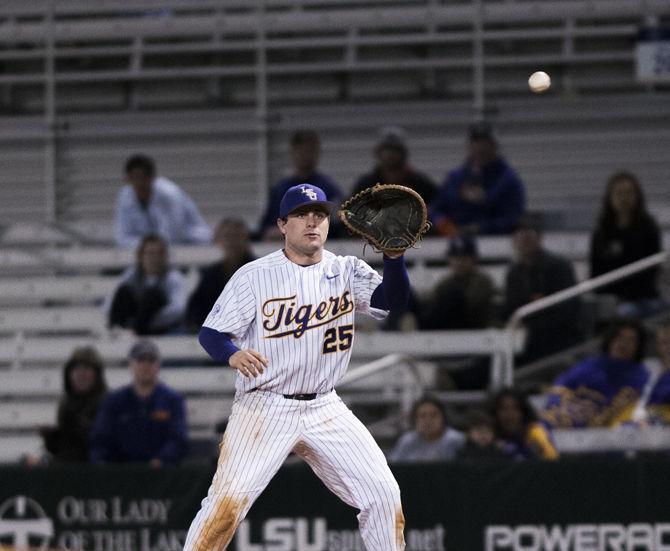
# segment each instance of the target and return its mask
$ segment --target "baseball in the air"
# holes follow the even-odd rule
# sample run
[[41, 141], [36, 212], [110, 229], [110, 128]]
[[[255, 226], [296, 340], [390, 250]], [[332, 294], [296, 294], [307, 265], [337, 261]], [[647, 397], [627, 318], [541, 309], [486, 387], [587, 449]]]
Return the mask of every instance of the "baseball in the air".
[[528, 79], [528, 83], [531, 90], [536, 93], [541, 93], [549, 89], [551, 85], [551, 81], [550, 77], [546, 72], [542, 71], [537, 71], [532, 74]]

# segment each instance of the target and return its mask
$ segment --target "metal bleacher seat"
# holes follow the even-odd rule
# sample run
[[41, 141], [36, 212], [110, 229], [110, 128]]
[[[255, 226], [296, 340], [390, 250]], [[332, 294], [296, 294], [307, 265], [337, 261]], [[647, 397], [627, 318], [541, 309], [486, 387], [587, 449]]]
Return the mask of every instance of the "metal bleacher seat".
[[[0, 364], [19, 366], [26, 365], [62, 365], [76, 347], [80, 346], [91, 345], [95, 346], [103, 357], [109, 362], [118, 364], [123, 362], [129, 349], [135, 338], [129, 334], [123, 333], [118, 335], [112, 334], [102, 337], [85, 337], [51, 336], [0, 339]], [[159, 345], [164, 357], [176, 361], [206, 359], [206, 355], [193, 336], [175, 336], [173, 337], [155, 337], [156, 341]]]
[[[0, 248], [0, 260], [5, 260], [0, 269], [0, 274], [7, 269], [36, 266], [54, 272], [61, 272], [72, 275], [81, 275], [108, 270], [121, 270], [134, 263], [135, 257], [134, 251], [115, 248], [109, 244], [104, 246], [76, 246], [52, 248], [46, 246], [37, 253], [32, 254]], [[545, 233], [544, 242], [547, 249], [575, 260], [585, 260], [588, 256], [588, 250], [590, 237], [588, 232], [560, 232], [553, 231]], [[220, 259], [220, 252], [215, 246], [191, 246], [175, 245], [170, 248], [170, 259], [175, 265], [183, 267], [201, 267]], [[508, 262], [514, 256], [510, 236], [482, 236], [478, 241], [480, 260], [486, 263], [499, 263]], [[411, 264], [433, 262], [446, 262], [445, 254], [447, 238], [427, 237], [416, 247], [406, 252], [406, 259]], [[381, 265], [381, 256], [368, 249], [364, 251], [362, 243], [358, 240], [330, 240], [327, 248], [336, 254], [351, 254], [364, 257], [370, 264]], [[280, 246], [276, 243], [254, 243], [252, 247], [256, 255], [260, 256], [275, 250]], [[670, 238], [670, 231], [666, 237]]]
[[[205, 394], [213, 394], [231, 392], [234, 386], [235, 374], [234, 370], [210, 367], [200, 367], [195, 365], [185, 368], [164, 369], [160, 377], [169, 385], [188, 395]], [[35, 367], [23, 370], [20, 377], [14, 370], [0, 370], [0, 396], [18, 396], [40, 398], [55, 398], [61, 394], [63, 384], [61, 368], [43, 368]], [[131, 379], [127, 367], [108, 367], [105, 371], [105, 377], [109, 386], [114, 388], [126, 383]]]
[[42, 439], [36, 431], [30, 431], [32, 432], [13, 434], [4, 434], [1, 436], [0, 453], [0, 463], [13, 463], [19, 461], [26, 455], [39, 456], [42, 450]]
[[3, 308], [0, 312], [0, 334], [7, 333], [14, 334], [20, 332], [24, 334], [41, 333], [63, 334], [74, 333], [96, 335], [102, 335], [106, 330], [106, 322], [103, 314], [98, 307], [69, 307], [47, 308], [43, 307], [29, 308]]
[[[118, 282], [117, 278], [106, 276], [63, 276], [59, 277], [45, 276], [45, 277], [15, 280], [7, 278], [0, 278], [0, 305], [15, 307], [0, 312], [0, 332], [13, 330], [20, 331], [44, 329], [56, 331], [67, 328], [69, 323], [74, 330], [78, 327], [96, 329], [104, 319], [100, 308], [95, 307], [83, 308], [72, 308], [72, 305], [96, 305], [112, 294]], [[449, 270], [446, 266], [426, 267], [420, 266], [408, 270], [413, 288], [420, 293], [428, 293], [440, 279], [448, 275]], [[506, 269], [504, 265], [483, 266], [484, 271], [491, 277], [498, 288], [503, 289]], [[586, 268], [583, 263], [578, 263], [578, 274], [582, 277]], [[72, 319], [67, 318], [80, 312], [83, 317]], [[89, 327], [84, 323], [84, 319], [94, 321]], [[46, 308], [45, 304], [64, 305]], [[27, 304], [34, 307], [26, 308]]]
[[[503, 332], [495, 329], [481, 330], [445, 331], [426, 331], [410, 333], [356, 331], [356, 345], [353, 350], [353, 359], [367, 359], [381, 357], [396, 349], [418, 358], [430, 358], [448, 354], [479, 354], [488, 355], [504, 352], [506, 342]], [[113, 334], [100, 336], [96, 338], [82, 337], [54, 336], [15, 338], [0, 338], [0, 364], [17, 366], [62, 365], [76, 346], [93, 345], [108, 362], [118, 364], [124, 362], [128, 350], [136, 338], [125, 332], [117, 335]], [[199, 362], [208, 361], [208, 357], [193, 335], [161, 336], [153, 337], [166, 360], [177, 362]], [[515, 346], [519, 348], [524, 340], [521, 336]]]
[[[2, 59], [10, 60], [3, 81], [2, 107], [10, 113], [0, 120], [0, 136], [7, 168], [0, 175], [0, 216], [4, 220], [40, 220], [50, 216], [65, 224], [81, 222], [109, 224], [125, 158], [140, 149], [156, 157], [160, 171], [187, 189], [208, 217], [243, 214], [248, 219], [258, 219], [267, 186], [281, 176], [287, 164], [287, 138], [298, 125], [319, 129], [323, 140], [322, 168], [348, 191], [356, 177], [373, 163], [370, 154], [379, 127], [391, 123], [407, 127], [413, 164], [438, 181], [463, 159], [465, 130], [474, 112], [489, 115], [500, 131], [502, 149], [527, 182], [531, 208], [555, 210], [572, 207], [574, 224], [589, 225], [607, 173], [621, 165], [639, 174], [651, 197], [650, 204], [663, 202], [667, 157], [669, 103], [665, 87], [636, 81], [634, 46], [640, 25], [667, 24], [670, 8], [665, 0], [532, 0], [486, 3], [425, 0], [364, 1], [278, 0], [256, 4], [243, 1], [165, 0], [161, 16], [148, 14], [150, 2], [72, 0], [65, 2], [6, 0], [0, 4]], [[553, 89], [542, 97], [528, 95], [527, 76], [539, 66], [553, 74]], [[59, 91], [53, 122], [41, 115], [51, 97], [46, 82]], [[53, 159], [46, 158], [43, 146], [54, 138], [56, 128], [59, 142]], [[58, 60], [51, 75], [44, 73], [51, 54]], [[46, 168], [54, 168], [58, 177], [44, 185]], [[53, 36], [53, 48], [43, 47], [46, 36]]]
[[114, 277], [94, 275], [74, 275], [57, 277], [52, 275], [47, 276], [14, 278], [8, 277], [0, 278], [0, 304], [21, 306], [29, 304], [41, 304], [47, 302], [59, 304], [92, 304], [99, 303], [105, 298], [111, 295], [118, 283], [118, 278]]
[[28, 273], [43, 272], [43, 261], [30, 252], [23, 250], [16, 250], [4, 249], [0, 251], [0, 264], [3, 273], [7, 274], [24, 275]]
[[609, 453], [624, 452], [629, 454], [639, 452], [661, 451], [666, 453], [670, 448], [670, 428], [666, 426], [650, 426], [642, 428], [634, 426], [624, 426], [614, 428], [601, 428], [567, 429], [553, 430], [552, 436], [559, 452], [566, 455], [574, 455], [594, 453]]

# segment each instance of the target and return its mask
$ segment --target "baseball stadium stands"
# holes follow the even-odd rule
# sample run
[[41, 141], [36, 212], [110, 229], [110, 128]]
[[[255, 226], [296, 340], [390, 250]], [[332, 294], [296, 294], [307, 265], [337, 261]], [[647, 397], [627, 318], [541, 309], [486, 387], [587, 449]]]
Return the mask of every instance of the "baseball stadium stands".
[[[503, 152], [526, 182], [530, 209], [544, 212], [552, 230], [545, 237], [547, 248], [572, 258], [580, 279], [585, 279], [588, 237], [607, 176], [619, 167], [634, 171], [642, 180], [651, 210], [667, 231], [670, 226], [667, 175], [670, 171], [670, 106], [668, 85], [636, 80], [634, 46], [640, 27], [668, 25], [670, 4], [662, 0], [533, 0], [479, 3], [468, 0], [269, 0], [253, 3], [242, 0], [174, 0], [156, 1], [6, 0], [0, 4], [0, 254], [0, 461], [10, 461], [38, 448], [37, 426], [51, 422], [60, 385], [60, 366], [76, 344], [94, 342], [108, 362], [111, 385], [125, 381], [122, 363], [130, 341], [127, 334], [108, 334], [99, 304], [117, 282], [113, 274], [132, 263], [134, 253], [110, 247], [113, 206], [126, 157], [140, 151], [155, 157], [159, 172], [174, 180], [192, 196], [210, 222], [240, 213], [252, 225], [258, 220], [269, 184], [284, 174], [289, 136], [296, 128], [312, 127], [320, 133], [323, 147], [321, 167], [348, 191], [357, 175], [369, 169], [378, 128], [391, 124], [406, 128], [412, 163], [438, 181], [463, 159], [467, 124], [485, 116], [494, 124]], [[187, 394], [192, 430], [211, 435], [232, 397], [231, 372], [211, 368], [193, 336], [159, 338], [166, 361], [165, 379]], [[429, 385], [435, 356], [476, 352], [494, 357], [505, 352], [499, 331], [393, 335], [358, 332], [355, 363], [359, 365], [399, 349], [417, 359]], [[443, 241], [428, 238], [421, 248], [408, 253], [412, 283], [421, 293], [446, 272]], [[377, 400], [402, 406], [407, 397], [405, 378], [376, 375], [356, 384]], [[486, 238], [479, 245], [486, 269], [499, 286], [512, 250], [507, 238]], [[171, 259], [187, 272], [192, 287], [197, 269], [217, 258], [218, 252], [211, 247], [174, 247]], [[526, 77], [537, 68], [549, 71], [554, 81], [550, 93], [530, 97]], [[332, 242], [332, 251], [361, 255], [358, 242]], [[366, 398], [350, 389], [347, 396], [353, 401]], [[257, 245], [258, 255], [272, 246]]]

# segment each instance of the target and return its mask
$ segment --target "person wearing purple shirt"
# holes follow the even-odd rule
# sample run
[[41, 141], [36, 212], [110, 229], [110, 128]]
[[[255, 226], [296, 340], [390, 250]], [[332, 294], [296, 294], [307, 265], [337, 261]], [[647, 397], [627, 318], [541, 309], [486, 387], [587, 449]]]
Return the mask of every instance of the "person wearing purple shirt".
[[[271, 189], [265, 211], [261, 219], [256, 236], [262, 240], [279, 240], [283, 238], [277, 227], [281, 199], [288, 190], [297, 185], [307, 183], [322, 189], [325, 193], [328, 200], [336, 204], [341, 202], [343, 195], [337, 184], [328, 176], [317, 170], [320, 153], [320, 140], [318, 134], [312, 130], [297, 130], [291, 138], [291, 153], [294, 173], [276, 183]], [[338, 237], [341, 231], [341, 227], [337, 220], [333, 220], [330, 232], [330, 237]]]
[[187, 450], [187, 428], [184, 398], [174, 390], [159, 382], [160, 358], [157, 346], [151, 340], [142, 340], [133, 345], [129, 353], [129, 364], [133, 378], [133, 383], [110, 393], [99, 408], [92, 431], [90, 453], [93, 463], [147, 463], [155, 468], [165, 464], [178, 464], [184, 457]]
[[556, 428], [612, 427], [630, 419], [649, 377], [649, 373], [642, 362], [644, 352], [645, 332], [641, 325], [635, 321], [625, 320], [613, 324], [608, 330], [603, 342], [601, 354], [583, 360], [565, 373], [559, 376], [550, 389], [542, 417], [543, 421], [551, 427]]
[[513, 231], [526, 206], [526, 196], [523, 182], [514, 170], [498, 152], [498, 146], [491, 127], [486, 123], [478, 123], [471, 126], [469, 134], [469, 156], [463, 165], [449, 173], [430, 206], [429, 214], [438, 234], [449, 235], [460, 233], [487, 234], [508, 234]]

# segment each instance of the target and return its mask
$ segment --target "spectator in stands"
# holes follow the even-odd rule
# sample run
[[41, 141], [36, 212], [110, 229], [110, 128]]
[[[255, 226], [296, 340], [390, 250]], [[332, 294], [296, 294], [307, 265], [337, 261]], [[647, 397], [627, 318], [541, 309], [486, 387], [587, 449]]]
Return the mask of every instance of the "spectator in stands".
[[89, 457], [89, 436], [99, 406], [107, 390], [104, 374], [104, 367], [102, 359], [93, 347], [86, 346], [75, 349], [63, 368], [63, 377], [64, 394], [59, 403], [56, 427], [44, 427], [41, 432], [45, 447], [54, 462], [86, 462]]
[[255, 259], [250, 246], [250, 235], [245, 223], [239, 218], [229, 218], [221, 221], [215, 231], [214, 241], [220, 248], [223, 254], [221, 260], [207, 267], [201, 271], [199, 283], [189, 299], [186, 311], [186, 322], [189, 330], [198, 330], [206, 318], [230, 277], [243, 265]]
[[552, 460], [558, 458], [558, 454], [545, 427], [538, 422], [526, 396], [518, 391], [511, 389], [504, 389], [494, 396], [491, 405], [491, 412], [495, 421], [496, 435], [503, 447], [503, 451], [508, 455], [516, 459], [528, 459], [532, 458]]
[[168, 244], [160, 237], [152, 233], [144, 237], [137, 251], [136, 265], [126, 270], [107, 307], [109, 327], [119, 327], [132, 330], [138, 335], [154, 335], [177, 331], [183, 320], [186, 302], [186, 295], [184, 278], [178, 270], [170, 267], [168, 263]]
[[115, 218], [115, 236], [117, 245], [126, 248], [136, 248], [146, 234], [158, 234], [170, 244], [185, 244], [208, 243], [212, 240], [211, 229], [202, 217], [192, 199], [173, 182], [162, 176], [157, 176], [153, 159], [143, 155], [134, 155], [127, 160], [125, 170], [127, 184], [120, 191], [117, 198]]
[[129, 365], [132, 375], [132, 383], [110, 393], [101, 405], [92, 431], [91, 452], [91, 461], [117, 463], [140, 462], [156, 467], [168, 463], [178, 463], [184, 458], [187, 447], [187, 426], [184, 399], [180, 394], [159, 381], [160, 355], [156, 344], [149, 340], [140, 340], [132, 346], [129, 352]]
[[[284, 238], [277, 226], [280, 203], [284, 194], [289, 188], [304, 183], [308, 183], [321, 188], [325, 193], [328, 200], [337, 204], [341, 202], [343, 195], [337, 184], [328, 176], [318, 171], [318, 166], [321, 149], [319, 136], [315, 130], [303, 129], [295, 131], [291, 138], [291, 156], [293, 167], [293, 174], [277, 182], [271, 189], [266, 208], [258, 229], [258, 236], [264, 240], [279, 240]], [[330, 236], [337, 237], [342, 228], [337, 220], [332, 220]]]
[[472, 124], [469, 131], [469, 152], [468, 157], [462, 166], [450, 172], [438, 192], [436, 199], [430, 206], [430, 217], [440, 235], [451, 235], [464, 232], [480, 234], [508, 234], [512, 232], [525, 209], [526, 201], [524, 185], [518, 175], [498, 152], [498, 146], [491, 127], [487, 122]]
[[495, 426], [492, 418], [484, 412], [478, 410], [474, 410], [468, 413], [466, 440], [464, 445], [457, 453], [457, 458], [470, 460], [485, 459], [503, 458], [507, 457], [502, 448], [496, 440], [495, 433]]
[[[517, 258], [509, 267], [506, 274], [505, 297], [503, 316], [507, 320], [519, 307], [577, 284], [572, 262], [564, 257], [551, 253], [544, 249], [542, 243], [541, 222], [538, 217], [528, 214], [521, 218], [513, 235], [513, 244]], [[523, 356], [519, 359], [519, 363], [528, 362], [561, 350], [575, 343], [580, 338], [579, 323], [581, 304], [580, 299], [571, 299], [526, 318], [523, 322], [527, 331], [526, 347]]]
[[[616, 172], [608, 181], [596, 227], [591, 235], [590, 254], [590, 268], [592, 278], [659, 252], [661, 248], [661, 238], [658, 224], [647, 210], [644, 194], [640, 183], [636, 176], [628, 172]], [[656, 313], [662, 306], [657, 285], [658, 267], [653, 267], [601, 288], [597, 292], [616, 295], [620, 302], [619, 315], [626, 317], [638, 317]]]
[[436, 186], [429, 177], [413, 168], [408, 162], [409, 152], [406, 142], [404, 129], [396, 127], [385, 127], [380, 130], [380, 138], [374, 150], [376, 165], [372, 172], [362, 175], [355, 184], [352, 195], [356, 194], [377, 184], [397, 184], [406, 186], [416, 191], [428, 205], [434, 199], [436, 192]]
[[[478, 268], [477, 260], [478, 256], [476, 238], [468, 233], [452, 238], [447, 249], [447, 255], [451, 273], [438, 284], [421, 307], [421, 329], [479, 329], [489, 327], [494, 321], [494, 303], [495, 287], [490, 277]], [[438, 375], [439, 386], [443, 386], [445, 375], [459, 390], [478, 390], [486, 387], [489, 378], [490, 366], [490, 359], [486, 357], [470, 355], [451, 359], [459, 362], [459, 369], [446, 371], [441, 369]]]
[[494, 283], [487, 274], [478, 269], [478, 251], [475, 237], [467, 234], [451, 238], [447, 252], [451, 273], [439, 282], [423, 308], [425, 317], [422, 325], [427, 329], [475, 329], [489, 327], [493, 321], [493, 301], [495, 293]]
[[413, 430], [402, 435], [397, 443], [389, 454], [389, 461], [400, 462], [413, 462], [440, 461], [453, 459], [459, 449], [463, 446], [465, 438], [462, 433], [448, 426], [446, 412], [441, 402], [433, 397], [423, 397], [414, 404], [411, 415]]
[[629, 420], [650, 375], [642, 362], [645, 340], [645, 332], [640, 324], [632, 320], [616, 321], [609, 327], [603, 340], [600, 354], [583, 360], [557, 378], [548, 393], [543, 418], [546, 423], [555, 428], [611, 427]]
[[644, 362], [650, 373], [650, 377], [643, 391], [642, 396], [633, 413], [632, 420], [637, 423], [644, 424], [657, 424], [670, 425], [670, 320], [666, 320], [657, 327], [656, 334], [656, 357]]

